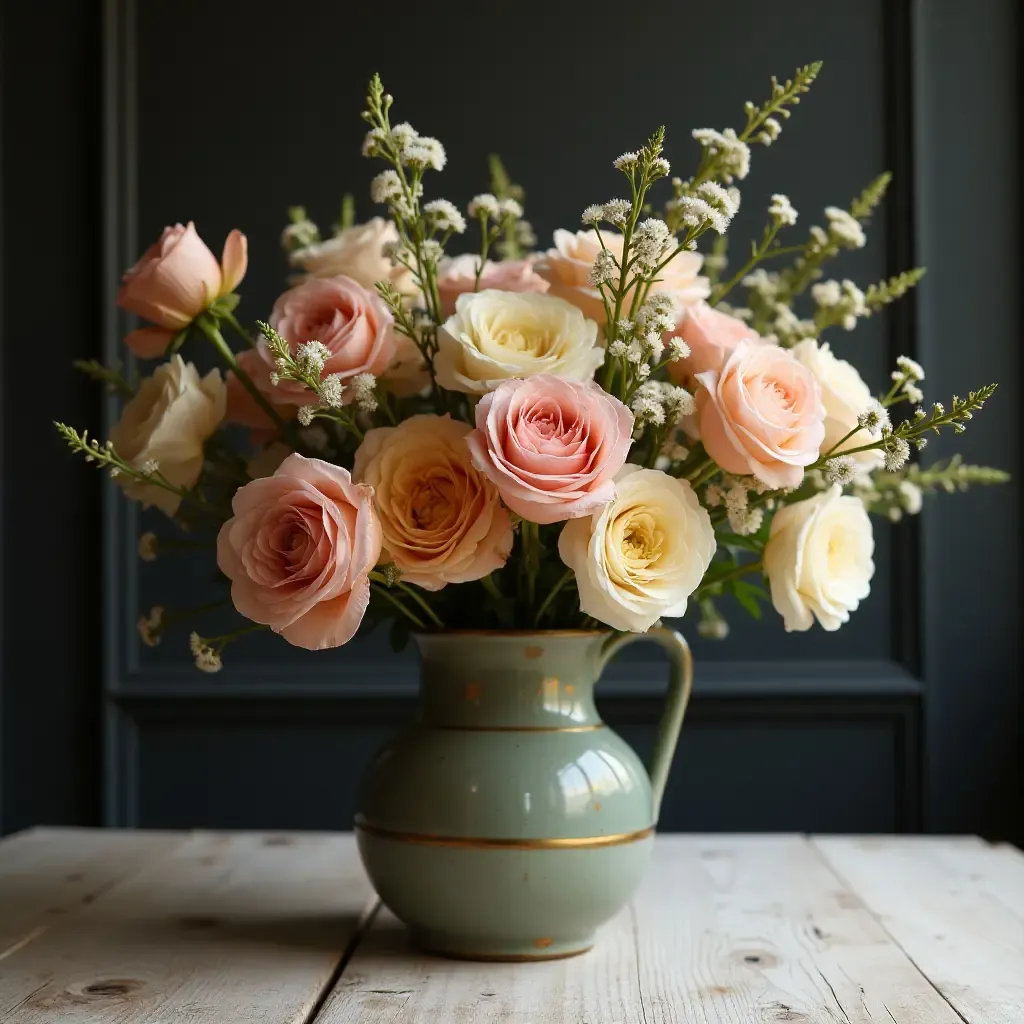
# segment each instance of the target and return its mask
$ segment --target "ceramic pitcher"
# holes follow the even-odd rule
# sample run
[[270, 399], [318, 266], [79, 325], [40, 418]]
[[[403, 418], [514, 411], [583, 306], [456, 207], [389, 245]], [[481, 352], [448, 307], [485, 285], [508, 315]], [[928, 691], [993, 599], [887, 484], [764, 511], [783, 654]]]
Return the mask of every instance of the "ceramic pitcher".
[[[510, 632], [446, 632], [416, 637], [421, 657], [422, 707], [419, 723], [378, 752], [365, 776], [356, 828], [362, 859], [381, 900], [411, 929], [414, 941], [426, 950], [463, 958], [487, 960], [543, 960], [583, 953], [593, 945], [596, 928], [627, 903], [650, 859], [661, 800], [692, 684], [692, 661], [685, 640], [673, 630], [656, 628], [643, 635], [580, 631]], [[625, 645], [643, 639], [660, 644], [670, 655], [670, 684], [649, 773], [629, 745], [601, 721], [594, 703], [594, 686], [607, 662]]]

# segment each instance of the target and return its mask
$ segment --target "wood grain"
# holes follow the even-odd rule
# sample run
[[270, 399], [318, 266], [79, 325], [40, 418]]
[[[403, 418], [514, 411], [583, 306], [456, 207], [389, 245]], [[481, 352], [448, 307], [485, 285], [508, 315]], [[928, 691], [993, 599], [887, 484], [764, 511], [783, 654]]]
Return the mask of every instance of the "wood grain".
[[510, 965], [455, 963], [420, 955], [410, 949], [395, 919], [383, 913], [365, 937], [321, 1013], [317, 1024], [339, 1024], [378, 1019], [400, 1024], [436, 1024], [440, 1021], [502, 1022], [506, 1024], [692, 1024], [742, 1024], [777, 1021], [832, 1022], [852, 1024], [961, 1024], [958, 1017], [858, 900], [838, 880], [804, 838], [795, 837], [702, 837], [660, 836], [651, 870], [633, 905], [602, 931], [596, 949], [584, 957], [546, 964]]
[[185, 839], [181, 834], [74, 829], [33, 829], [8, 838], [0, 844], [0, 962], [66, 917], [88, 905], [108, 888], [179, 845]]
[[195, 835], [159, 861], [106, 892], [72, 918], [53, 927], [5, 959], [0, 970], [0, 1020], [5, 1024], [93, 1024], [108, 1021], [124, 1024], [178, 1020], [256, 1024], [307, 1021], [333, 978], [371, 896], [351, 835]]
[[813, 841], [830, 864], [863, 899], [877, 919], [968, 1024], [1020, 1024], [1024, 1019], [1024, 861], [1015, 850], [991, 848], [978, 839], [829, 837]]

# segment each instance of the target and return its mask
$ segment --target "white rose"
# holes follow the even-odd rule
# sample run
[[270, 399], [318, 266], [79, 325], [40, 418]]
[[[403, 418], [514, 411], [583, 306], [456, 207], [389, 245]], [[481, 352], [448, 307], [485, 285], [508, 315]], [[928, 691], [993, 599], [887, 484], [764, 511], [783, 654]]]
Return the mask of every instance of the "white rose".
[[717, 546], [710, 519], [689, 483], [659, 471], [628, 464], [616, 475], [616, 497], [592, 517], [568, 520], [559, 538], [559, 553], [563, 562], [575, 572], [583, 612], [616, 629], [643, 633], [662, 617], [681, 617], [685, 612], [688, 598], [699, 585]]
[[331, 238], [297, 250], [290, 254], [290, 262], [311, 277], [319, 278], [345, 275], [371, 291], [377, 281], [389, 281], [403, 294], [414, 295], [417, 291], [410, 272], [403, 266], [394, 266], [384, 254], [385, 245], [399, 242], [398, 230], [391, 221], [376, 217], [365, 223], [346, 228]]
[[491, 290], [460, 295], [456, 301], [456, 312], [445, 323], [438, 335], [439, 350], [435, 358], [437, 382], [449, 390], [480, 394], [491, 391], [505, 380], [547, 372], [571, 380], [590, 380], [604, 360], [604, 350], [597, 345], [598, 325], [566, 301], [538, 293], [517, 293]]
[[[825, 411], [825, 438], [820, 449], [822, 453], [828, 452], [856, 427], [858, 418], [872, 403], [873, 397], [869, 388], [852, 364], [835, 356], [827, 343], [819, 344], [813, 339], [804, 339], [791, 349], [794, 356], [813, 373], [820, 385], [822, 401]], [[885, 456], [878, 450], [857, 453], [849, 457], [859, 472], [866, 472], [882, 467]], [[837, 453], [879, 440], [880, 435], [861, 428], [842, 444]]]
[[[135, 468], [155, 463], [160, 474], [175, 486], [193, 488], [201, 473], [204, 459], [204, 442], [217, 429], [225, 414], [226, 387], [217, 369], [200, 378], [195, 366], [176, 355], [142, 382], [137, 393], [125, 406], [120, 420], [111, 432], [110, 439], [120, 456]], [[128, 497], [140, 501], [144, 507], [156, 506], [169, 515], [175, 514], [182, 499], [160, 486], [120, 476], [118, 480]]]
[[769, 580], [773, 605], [783, 617], [786, 631], [803, 631], [812, 627], [815, 616], [824, 629], [833, 631], [849, 620], [849, 615], [869, 593], [874, 569], [872, 558], [874, 547], [872, 526], [861, 498], [843, 495], [840, 486], [836, 486], [811, 498], [779, 509], [773, 519], [769, 539], [764, 552], [764, 564]]

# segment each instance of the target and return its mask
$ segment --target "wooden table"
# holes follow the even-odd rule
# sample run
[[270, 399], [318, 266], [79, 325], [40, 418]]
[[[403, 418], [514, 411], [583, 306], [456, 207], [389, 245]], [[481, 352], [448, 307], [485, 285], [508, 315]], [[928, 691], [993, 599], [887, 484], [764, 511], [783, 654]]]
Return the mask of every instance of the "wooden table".
[[410, 949], [400, 925], [376, 903], [350, 835], [206, 833], [183, 834], [42, 829], [0, 842], [0, 1023], [214, 1024], [347, 1024], [351, 1022], [644, 1024], [795, 1021], [837, 1024], [1022, 1024], [1024, 1020], [1024, 854], [975, 839], [697, 835], [658, 837], [651, 874], [632, 904], [601, 933], [596, 949], [584, 957], [542, 964], [471, 964], [426, 957]]

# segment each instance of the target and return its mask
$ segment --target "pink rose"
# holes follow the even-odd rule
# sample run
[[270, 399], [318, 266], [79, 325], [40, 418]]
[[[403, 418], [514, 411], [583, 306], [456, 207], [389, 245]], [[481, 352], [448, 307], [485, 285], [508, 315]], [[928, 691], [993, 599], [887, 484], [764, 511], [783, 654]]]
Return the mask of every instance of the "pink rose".
[[294, 453], [282, 462], [274, 475], [248, 483], [237, 491], [233, 500], [234, 516], [221, 527], [217, 542], [218, 566], [232, 582], [231, 597], [238, 612], [255, 622], [266, 624], [295, 646], [316, 650], [341, 646], [353, 637], [364, 615], [370, 596], [369, 572], [378, 563], [382, 541], [381, 526], [373, 508], [372, 488], [352, 482], [348, 470]]
[[[566, 300], [581, 309], [586, 317], [603, 325], [605, 314], [600, 291], [589, 283], [590, 271], [596, 257], [601, 250], [601, 241], [620, 261], [623, 247], [623, 235], [613, 231], [602, 231], [600, 240], [594, 229], [574, 232], [559, 229], [554, 232], [554, 246], [535, 264], [537, 272], [551, 284], [550, 294]], [[708, 297], [710, 293], [709, 279], [699, 274], [704, 257], [696, 252], [683, 251], [676, 256], [659, 272], [657, 290], [670, 294], [681, 309]], [[633, 288], [626, 293], [626, 309], [631, 302]]]
[[762, 340], [744, 321], [711, 308], [706, 302], [702, 301], [686, 310], [685, 316], [672, 334], [682, 338], [690, 348], [690, 356], [669, 364], [668, 369], [673, 379], [684, 387], [692, 388], [694, 379], [697, 374], [710, 370], [720, 371], [726, 359], [740, 341], [747, 340], [755, 344]]
[[[325, 362], [322, 375], [339, 374], [344, 382], [361, 373], [383, 374], [395, 361], [398, 345], [391, 314], [377, 294], [344, 275], [328, 278], [311, 278], [282, 294], [274, 304], [269, 322], [289, 343], [293, 353], [302, 342], [319, 341], [329, 350], [330, 356]], [[298, 382], [282, 380], [277, 386], [271, 384], [270, 375], [274, 368], [274, 358], [265, 339], [261, 337], [253, 354], [238, 360], [262, 393], [276, 405], [303, 406], [311, 404], [312, 394]]]
[[443, 314], [450, 317], [455, 311], [456, 298], [463, 293], [491, 289], [510, 292], [547, 292], [550, 284], [536, 272], [531, 262], [526, 260], [508, 260], [499, 262], [485, 261], [478, 288], [476, 286], [476, 272], [480, 257], [469, 254], [463, 254], [444, 261], [439, 268], [438, 287]]
[[508, 380], [481, 398], [476, 408], [476, 429], [467, 439], [475, 466], [492, 480], [506, 505], [523, 518], [541, 525], [589, 515], [615, 497], [613, 478], [624, 463], [631, 444], [634, 418], [626, 406], [594, 383], [566, 380], [547, 373], [523, 379]]
[[741, 340], [727, 358], [720, 372], [712, 369], [696, 375], [701, 387], [696, 397], [700, 435], [708, 455], [727, 473], [752, 474], [772, 488], [796, 487], [801, 481], [804, 467], [816, 461], [825, 435], [824, 414], [820, 387], [814, 375], [787, 350], [772, 345], [753, 345]]
[[226, 240], [220, 265], [189, 221], [187, 227], [178, 224], [165, 228], [161, 236], [125, 275], [117, 299], [118, 306], [156, 325], [135, 330], [124, 339], [132, 352], [141, 358], [154, 358], [163, 354], [174, 335], [188, 325], [216, 299], [233, 291], [244, 276], [247, 268], [247, 239], [238, 229], [230, 232]]

